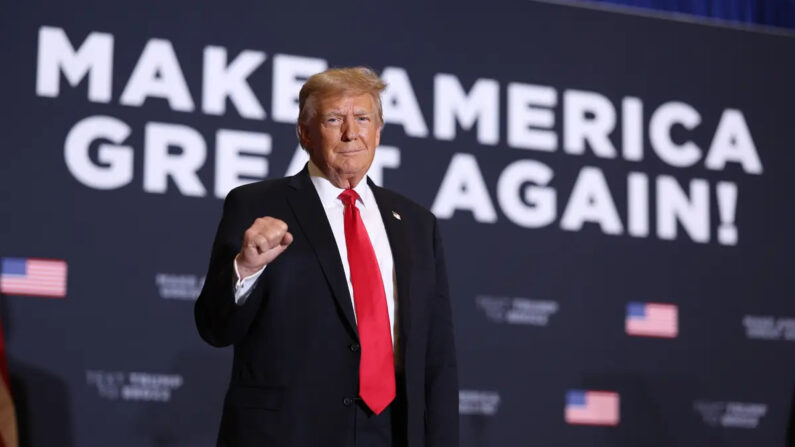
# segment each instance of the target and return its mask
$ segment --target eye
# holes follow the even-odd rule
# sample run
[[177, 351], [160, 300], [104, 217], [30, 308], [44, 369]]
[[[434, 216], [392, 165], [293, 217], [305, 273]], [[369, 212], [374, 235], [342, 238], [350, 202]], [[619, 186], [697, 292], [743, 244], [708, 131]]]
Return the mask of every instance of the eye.
[[368, 122], [370, 121], [370, 117], [368, 116], [358, 116], [357, 119], [358, 121], [363, 122]]

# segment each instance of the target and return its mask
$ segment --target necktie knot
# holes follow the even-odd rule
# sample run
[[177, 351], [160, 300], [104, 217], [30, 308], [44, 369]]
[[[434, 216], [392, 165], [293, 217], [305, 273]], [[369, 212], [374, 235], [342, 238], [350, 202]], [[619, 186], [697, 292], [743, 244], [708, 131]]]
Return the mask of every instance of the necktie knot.
[[359, 195], [355, 190], [351, 189], [345, 189], [338, 197], [343, 203], [347, 207], [351, 206], [355, 206], [355, 202], [359, 199]]

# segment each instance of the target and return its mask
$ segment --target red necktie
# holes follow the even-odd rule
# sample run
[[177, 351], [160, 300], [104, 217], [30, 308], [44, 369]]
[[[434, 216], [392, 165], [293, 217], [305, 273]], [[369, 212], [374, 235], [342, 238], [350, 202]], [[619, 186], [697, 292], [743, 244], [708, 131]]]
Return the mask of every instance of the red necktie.
[[345, 205], [344, 214], [344, 227], [357, 322], [361, 348], [361, 355], [359, 371], [359, 393], [361, 398], [375, 414], [380, 414], [396, 396], [395, 386], [393, 348], [385, 293], [381, 274], [375, 253], [355, 202], [360, 196], [352, 189], [347, 189], [338, 196]]

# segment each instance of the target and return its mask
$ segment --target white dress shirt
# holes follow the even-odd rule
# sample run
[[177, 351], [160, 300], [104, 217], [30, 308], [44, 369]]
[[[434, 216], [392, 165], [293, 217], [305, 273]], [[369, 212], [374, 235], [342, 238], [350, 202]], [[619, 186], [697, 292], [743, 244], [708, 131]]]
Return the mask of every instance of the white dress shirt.
[[[360, 197], [356, 204], [376, 255], [383, 282], [394, 349], [397, 338], [395, 322], [395, 316], [397, 301], [395, 282], [395, 273], [392, 253], [385, 227], [377, 203], [367, 182], [365, 178], [353, 188]], [[310, 161], [308, 167], [311, 180], [319, 196], [335, 239], [345, 274], [353, 308], [355, 310], [355, 298], [353, 294], [344, 228], [344, 204], [338, 197], [344, 190], [333, 185], [315, 165]], [[236, 304], [241, 305], [245, 302], [265, 267], [248, 277], [240, 279], [239, 271], [235, 260], [234, 267], [238, 279], [235, 285], [235, 298]]]

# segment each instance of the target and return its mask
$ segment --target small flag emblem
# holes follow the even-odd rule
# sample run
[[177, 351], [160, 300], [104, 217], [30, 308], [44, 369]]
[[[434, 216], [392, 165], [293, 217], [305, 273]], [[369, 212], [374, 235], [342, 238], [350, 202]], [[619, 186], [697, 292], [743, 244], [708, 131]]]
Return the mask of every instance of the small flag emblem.
[[569, 424], [614, 426], [618, 425], [620, 419], [619, 408], [619, 394], [615, 392], [579, 390], [569, 390], [566, 395], [565, 416], [565, 421]]
[[0, 265], [0, 293], [11, 295], [26, 295], [61, 298], [65, 297], [66, 293], [67, 263], [62, 260], [58, 260], [27, 258], [2, 258]]
[[674, 338], [678, 335], [678, 306], [671, 304], [631, 302], [627, 304], [626, 312], [625, 329], [627, 334], [635, 336]]

